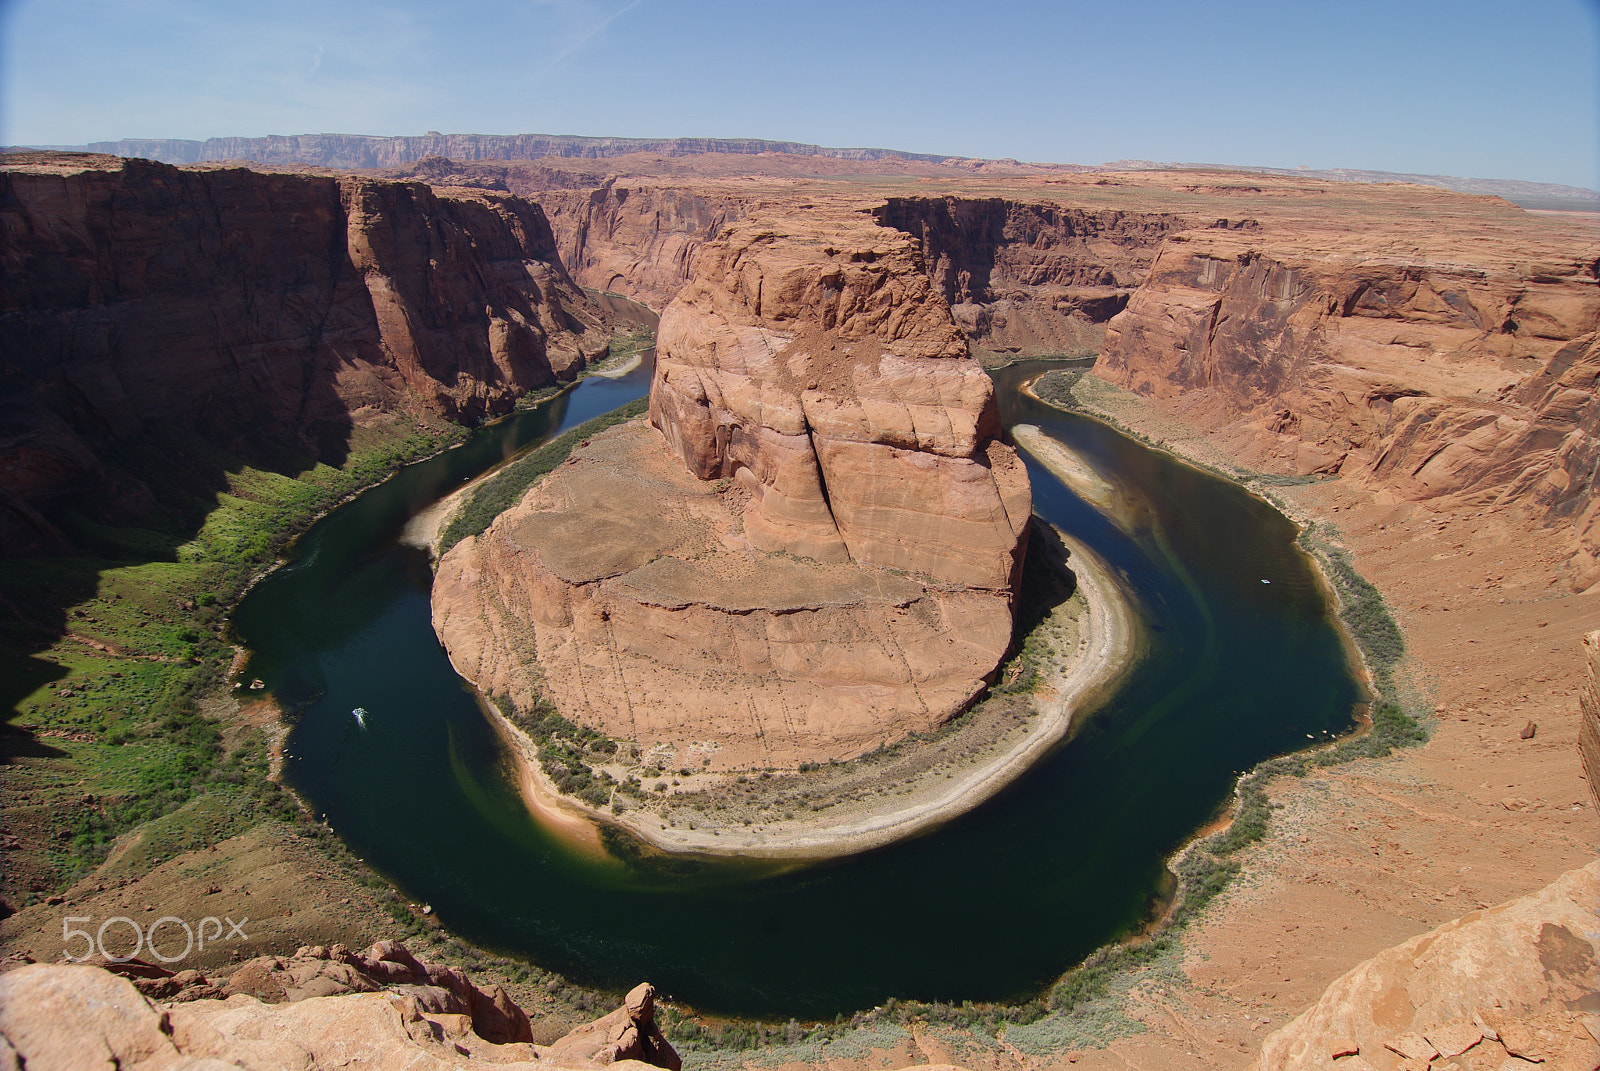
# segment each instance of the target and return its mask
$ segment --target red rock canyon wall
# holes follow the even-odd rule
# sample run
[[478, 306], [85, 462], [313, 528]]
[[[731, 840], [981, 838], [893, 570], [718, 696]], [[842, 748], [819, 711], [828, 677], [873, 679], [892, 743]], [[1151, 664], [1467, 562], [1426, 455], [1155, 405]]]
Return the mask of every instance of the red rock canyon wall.
[[143, 161], [41, 154], [9, 158], [0, 173], [0, 410], [0, 500], [12, 549], [30, 546], [34, 506], [100, 471], [99, 456], [153, 421], [201, 428], [218, 443], [236, 439], [241, 429], [319, 455], [343, 445], [351, 424], [393, 411], [429, 412], [464, 421], [507, 410], [526, 391], [573, 375], [609, 342], [598, 316], [563, 271], [547, 221], [538, 206], [508, 195], [473, 190], [441, 195], [424, 184], [219, 169], [186, 170]]

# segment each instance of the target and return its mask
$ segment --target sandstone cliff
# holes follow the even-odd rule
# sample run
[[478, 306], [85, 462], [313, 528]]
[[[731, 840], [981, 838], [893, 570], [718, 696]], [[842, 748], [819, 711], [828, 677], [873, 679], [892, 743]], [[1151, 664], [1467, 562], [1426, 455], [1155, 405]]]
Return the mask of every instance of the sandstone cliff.
[[782, 766], [851, 756], [950, 718], [979, 692], [1010, 644], [1012, 594], [1031, 510], [1027, 476], [1013, 449], [1001, 443], [990, 381], [973, 361], [908, 236], [842, 212], [824, 220], [744, 221], [730, 227], [697, 258], [694, 278], [662, 316], [649, 427], [625, 426], [592, 440], [479, 538], [462, 542], [441, 559], [434, 589], [435, 624], [459, 671], [489, 692], [528, 705], [541, 690], [572, 720], [668, 753], [668, 765], [718, 769]]
[[1092, 325], [1101, 325], [1125, 307], [1131, 294], [1144, 282], [1164, 235], [1182, 226], [1180, 218], [1169, 213], [1079, 208], [998, 198], [972, 199], [951, 197], [892, 197], [873, 214], [882, 223], [918, 237], [925, 267], [967, 335], [977, 345], [996, 351], [1079, 355], [1097, 353], [1102, 336]]
[[661, 310], [690, 279], [695, 253], [730, 223], [751, 212], [759, 201], [758, 191], [734, 184], [707, 181], [689, 184], [630, 178], [627, 169], [613, 170], [610, 165], [628, 162], [608, 160], [596, 167], [527, 162], [493, 163], [430, 158], [392, 172], [396, 177], [423, 180], [434, 184], [506, 191], [539, 203], [549, 220], [561, 260], [578, 283], [589, 288], [618, 293]]
[[1592, 799], [1600, 808], [1600, 631], [1589, 633], [1584, 640], [1586, 678], [1579, 694], [1579, 747], [1584, 771]]
[[0, 533], [12, 551], [38, 544], [38, 504], [72, 486], [103, 480], [105, 459], [152, 423], [198, 428], [216, 443], [252, 440], [338, 460], [352, 425], [397, 411], [469, 421], [509, 409], [516, 397], [538, 386], [573, 377], [608, 341], [598, 316], [561, 267], [550, 228], [538, 205], [487, 191], [436, 192], [425, 185], [228, 169], [184, 170], [137, 160], [39, 154], [8, 157], [0, 173], [0, 429]]
[[[1428, 220], [1303, 220], [1247, 231], [1211, 228], [1170, 235], [1145, 282], [1110, 325], [1097, 373], [1137, 393], [1167, 399], [1220, 435], [1246, 463], [1303, 474], [1339, 474], [1442, 509], [1489, 507], [1521, 512], [1533, 522], [1571, 534], [1577, 587], [1600, 581], [1600, 498], [1596, 494], [1600, 307], [1596, 247], [1556, 232], [1502, 204], [1412, 189], [1405, 194]], [[1375, 195], [1373, 208], [1395, 209]]]
[[1031, 504], [1026, 480], [1013, 451], [998, 442], [998, 418], [988, 377], [967, 356], [965, 342], [920, 264], [915, 246], [899, 234], [846, 218], [825, 223], [743, 220], [701, 253], [695, 278], [662, 317], [650, 418], [691, 472], [703, 479], [732, 477], [753, 495], [745, 529], [755, 547], [825, 560], [852, 560], [902, 568], [963, 585], [1005, 591], [1014, 579]]
[[615, 180], [608, 180], [594, 190], [576, 191], [547, 190], [535, 194], [546, 210], [557, 238], [561, 258], [582, 285], [627, 296], [657, 308], [663, 308], [691, 278], [695, 254], [727, 226], [750, 210], [752, 201], [731, 191], [655, 187], [633, 188]]
[[1595, 862], [1526, 897], [1457, 919], [1375, 956], [1335, 981], [1315, 1005], [1266, 1039], [1250, 1071], [1402, 1071], [1453, 1067], [1471, 1071], [1542, 1065], [1553, 1068], [1590, 1069], [1600, 1064], [1600, 1028], [1595, 1019], [1595, 994], [1600, 988], [1600, 940], [1595, 931], [1595, 905], [1600, 902], [1600, 862]]

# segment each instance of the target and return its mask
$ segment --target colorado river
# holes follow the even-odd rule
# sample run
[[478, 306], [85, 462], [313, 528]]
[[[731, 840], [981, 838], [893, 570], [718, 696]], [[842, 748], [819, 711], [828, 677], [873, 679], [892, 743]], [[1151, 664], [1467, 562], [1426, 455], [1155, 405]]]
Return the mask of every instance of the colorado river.
[[1016, 389], [1051, 364], [1031, 361], [996, 374], [1003, 422], [1032, 425], [1073, 452], [1116, 489], [1116, 523], [1028, 458], [1037, 513], [1094, 547], [1120, 578], [1150, 634], [1146, 656], [1076, 735], [989, 803], [932, 833], [863, 855], [807, 867], [645, 856], [627, 862], [575, 852], [528, 817], [497, 737], [431, 632], [427, 554], [398, 540], [408, 518], [503, 456], [645, 393], [650, 362], [619, 380], [592, 378], [547, 406], [483, 430], [467, 445], [411, 467], [329, 515], [295, 544], [293, 561], [261, 583], [237, 610], [233, 627], [252, 653], [244, 678], [261, 677], [292, 719], [285, 776], [353, 849], [463, 936], [591, 983], [620, 988], [645, 979], [697, 1009], [772, 1017], [830, 1017], [898, 997], [948, 1001], [1026, 998], [1096, 947], [1137, 925], [1157, 890], [1166, 856], [1217, 810], [1239, 770], [1347, 728], [1360, 694], [1310, 566], [1295, 548], [1292, 524], [1240, 489], [1175, 462], [1094, 421], [1062, 414]]

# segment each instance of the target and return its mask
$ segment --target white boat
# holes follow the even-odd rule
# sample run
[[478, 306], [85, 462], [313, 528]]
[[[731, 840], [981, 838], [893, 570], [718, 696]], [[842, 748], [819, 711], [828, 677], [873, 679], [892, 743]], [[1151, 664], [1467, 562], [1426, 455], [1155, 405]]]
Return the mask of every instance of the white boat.
[[351, 710], [352, 715], [363, 730], [366, 728], [366, 723], [367, 711], [363, 707], [358, 707]]

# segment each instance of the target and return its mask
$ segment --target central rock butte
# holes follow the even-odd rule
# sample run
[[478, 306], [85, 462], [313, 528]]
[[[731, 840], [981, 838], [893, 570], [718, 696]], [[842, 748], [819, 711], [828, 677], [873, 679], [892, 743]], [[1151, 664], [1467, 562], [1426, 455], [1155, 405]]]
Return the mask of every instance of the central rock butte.
[[486, 692], [527, 709], [542, 694], [569, 720], [651, 749], [665, 766], [716, 770], [779, 767], [851, 757], [950, 719], [981, 691], [1010, 645], [1013, 597], [1032, 507], [1027, 475], [1014, 450], [1002, 442], [992, 388], [924, 269], [920, 245], [908, 235], [843, 210], [800, 219], [745, 219], [701, 249], [692, 278], [662, 315], [649, 419], [596, 436], [483, 533], [458, 544], [441, 559], [432, 595], [436, 627], [457, 669]]

